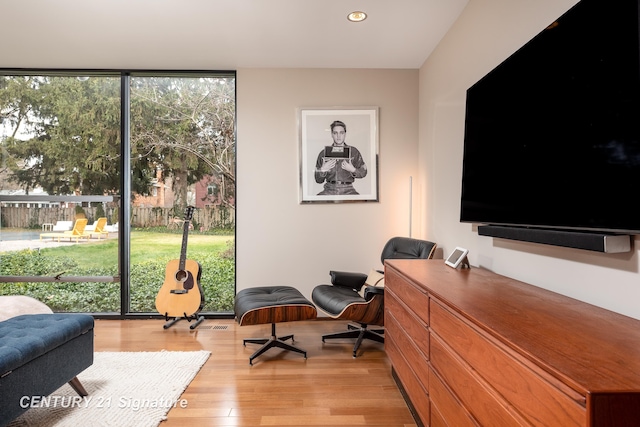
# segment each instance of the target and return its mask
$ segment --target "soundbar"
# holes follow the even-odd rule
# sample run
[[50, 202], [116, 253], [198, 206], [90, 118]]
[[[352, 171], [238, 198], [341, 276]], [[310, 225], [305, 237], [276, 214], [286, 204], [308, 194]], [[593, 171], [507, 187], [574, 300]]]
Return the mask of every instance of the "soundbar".
[[595, 232], [585, 232], [529, 228], [502, 226], [482, 225], [477, 227], [479, 235], [506, 239], [559, 246], [608, 253], [618, 253], [629, 252], [631, 249], [631, 235], [618, 235]]

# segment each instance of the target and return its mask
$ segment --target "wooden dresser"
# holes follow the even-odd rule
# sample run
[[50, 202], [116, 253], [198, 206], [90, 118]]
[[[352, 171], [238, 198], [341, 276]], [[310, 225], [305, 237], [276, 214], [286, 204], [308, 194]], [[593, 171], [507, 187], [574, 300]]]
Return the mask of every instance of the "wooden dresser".
[[443, 260], [388, 260], [385, 265], [385, 347], [394, 371], [414, 413], [422, 425], [438, 427], [491, 426], [548, 426], [557, 427], [580, 426], [640, 426], [640, 321], [478, 268], [455, 270], [445, 265]]

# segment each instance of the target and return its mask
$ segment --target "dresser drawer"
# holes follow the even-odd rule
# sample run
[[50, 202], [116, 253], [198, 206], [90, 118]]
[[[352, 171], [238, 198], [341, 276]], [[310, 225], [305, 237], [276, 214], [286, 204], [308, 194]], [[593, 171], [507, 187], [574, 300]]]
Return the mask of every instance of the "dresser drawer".
[[[483, 381], [475, 375], [470, 367], [456, 357], [441, 341], [438, 337], [433, 337], [431, 352], [433, 370], [442, 377], [442, 380], [446, 383], [466, 409], [470, 412], [480, 425], [493, 427], [532, 426], [527, 421], [509, 411], [509, 404], [503, 399]], [[447, 397], [443, 390], [438, 390], [443, 384], [433, 379], [437, 375], [432, 375], [430, 391], [433, 404], [441, 405], [440, 400], [449, 401], [442, 396]], [[450, 425], [470, 425], [457, 422], [451, 423], [449, 419], [454, 409], [452, 402], [442, 412], [447, 414], [447, 420]]]
[[[524, 361], [524, 357], [515, 355], [513, 351], [491, 340], [476, 327], [465, 322], [431, 298], [430, 308], [431, 322], [431, 330], [485, 381], [511, 404], [533, 425], [546, 426], [586, 426], [586, 409], [576, 401], [583, 398], [575, 392], [570, 396], [543, 378], [546, 374], [539, 368], [540, 372], [534, 372]], [[431, 334], [431, 357], [433, 366], [439, 371], [443, 366], [440, 360], [434, 359], [436, 353], [442, 358], [443, 345], [433, 343], [436, 338]]]
[[401, 301], [427, 325], [429, 322], [429, 310], [428, 297], [426, 292], [415, 286], [398, 275], [392, 270], [386, 270], [385, 275], [385, 288], [391, 290], [397, 298]]
[[437, 407], [432, 404], [431, 407], [431, 423], [429, 427], [449, 427], [448, 425], [445, 421], [443, 417], [439, 412]]
[[410, 367], [403, 355], [398, 344], [394, 341], [393, 336], [385, 336], [385, 350], [404, 389], [408, 397], [418, 416], [426, 427], [429, 425], [430, 415], [430, 406], [429, 397], [427, 391], [423, 386]]
[[[429, 371], [427, 358], [416, 346], [413, 341], [402, 328], [402, 322], [394, 316], [394, 313], [385, 312], [385, 338], [391, 337], [397, 345], [405, 359], [411, 362], [410, 367], [413, 372], [422, 385], [425, 390], [428, 390], [429, 384]], [[428, 331], [424, 330], [422, 334], [428, 336]], [[387, 301], [387, 295], [385, 295], [385, 305]]]
[[431, 427], [444, 427], [448, 426], [463, 427], [477, 427], [479, 425], [462, 405], [457, 398], [453, 396], [435, 372], [431, 371], [430, 388], [431, 414]]
[[[395, 293], [390, 289], [385, 291], [385, 310], [391, 312], [406, 333], [423, 354], [425, 359], [428, 359], [429, 351], [429, 333], [427, 325], [412, 313], [408, 311], [407, 307], [398, 300]], [[385, 324], [386, 326], [386, 317]]]

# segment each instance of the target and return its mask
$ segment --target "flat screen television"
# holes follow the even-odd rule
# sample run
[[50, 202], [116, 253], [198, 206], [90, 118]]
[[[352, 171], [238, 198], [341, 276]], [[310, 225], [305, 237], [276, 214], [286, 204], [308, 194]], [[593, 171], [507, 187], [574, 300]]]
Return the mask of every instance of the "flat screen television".
[[640, 198], [640, 51], [638, 17], [638, 0], [582, 0], [467, 90], [460, 221], [487, 224], [640, 234], [640, 210], [636, 207]]

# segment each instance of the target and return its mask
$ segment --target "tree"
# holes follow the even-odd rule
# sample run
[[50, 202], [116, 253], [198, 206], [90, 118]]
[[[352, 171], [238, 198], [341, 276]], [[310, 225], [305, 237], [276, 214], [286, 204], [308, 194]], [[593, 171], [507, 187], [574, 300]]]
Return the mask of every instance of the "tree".
[[32, 113], [33, 105], [38, 105], [39, 101], [33, 98], [38, 94], [31, 88], [39, 86], [37, 80], [29, 77], [20, 77], [16, 78], [4, 76], [0, 78], [0, 127], [1, 133], [0, 144], [2, 144], [0, 152], [0, 174], [2, 174], [4, 188], [7, 182], [13, 177], [11, 171], [16, 162], [11, 156], [9, 150], [10, 142], [17, 136], [20, 131], [27, 131], [31, 126], [30, 118], [35, 115]]
[[[117, 194], [120, 190], [120, 78], [116, 76], [92, 77], [84, 80], [67, 76], [0, 76], [0, 124], [6, 135], [2, 142], [3, 164], [12, 172], [11, 177], [27, 191], [39, 186], [49, 194]], [[147, 194], [159, 168], [167, 178], [171, 176], [177, 198], [176, 209], [182, 212], [187, 203], [187, 187], [207, 176], [211, 176], [222, 190], [222, 203], [233, 205], [235, 198], [235, 82], [233, 78], [198, 76], [194, 77], [177, 76], [173, 77], [132, 77], [131, 98], [131, 148], [132, 190], [139, 194]]]
[[141, 150], [153, 155], [164, 174], [173, 178], [173, 188], [177, 200], [176, 209], [182, 212], [187, 205], [187, 187], [207, 176], [212, 177], [222, 190], [221, 203], [234, 206], [235, 200], [235, 79], [219, 77], [150, 77], [134, 79], [132, 85], [132, 142]]
[[[113, 194], [119, 192], [120, 122], [119, 79], [112, 77], [81, 81], [74, 78], [49, 76], [9, 76], [4, 78], [8, 90], [2, 90], [4, 97], [0, 98], [2, 110], [10, 111], [9, 123], [12, 134], [5, 142], [12, 178], [28, 190], [38, 186], [49, 194]], [[19, 104], [19, 109], [6, 107]]]

